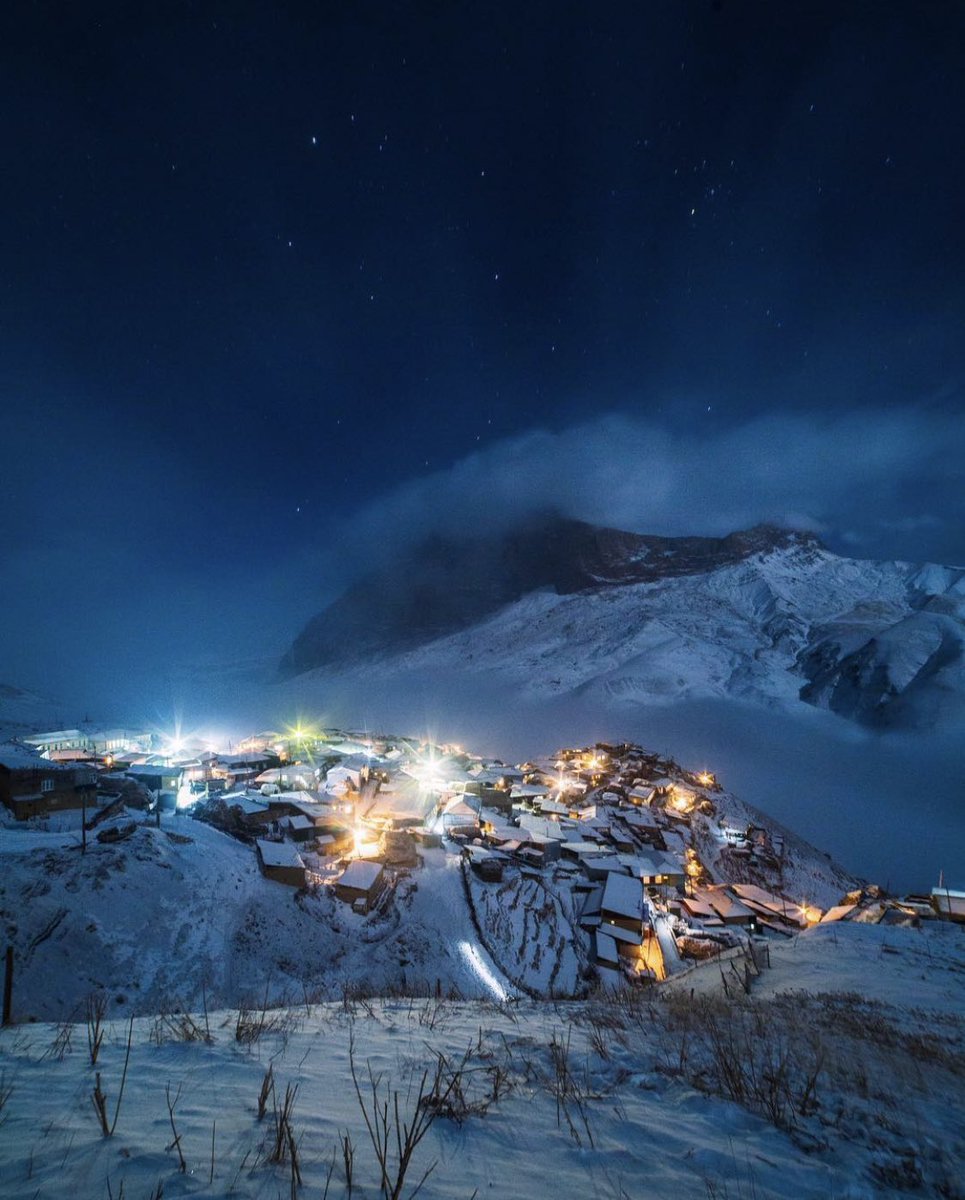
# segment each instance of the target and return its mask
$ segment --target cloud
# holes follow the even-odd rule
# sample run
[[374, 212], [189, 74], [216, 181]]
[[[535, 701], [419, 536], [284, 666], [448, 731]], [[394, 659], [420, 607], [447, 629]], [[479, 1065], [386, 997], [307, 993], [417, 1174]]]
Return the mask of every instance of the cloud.
[[845, 534], [860, 553], [920, 557], [939, 551], [965, 556], [960, 540], [965, 506], [958, 483], [965, 444], [965, 424], [959, 417], [930, 409], [877, 411], [862, 409], [840, 414], [775, 413], [726, 428], [675, 430], [616, 412], [557, 431], [536, 430], [496, 443], [453, 464], [449, 469], [413, 480], [364, 507], [347, 523], [337, 541], [339, 555], [362, 564], [391, 555], [432, 533], [459, 536], [504, 529], [533, 513], [549, 510], [602, 525], [662, 535], [721, 535], [762, 522], [812, 529], [843, 541]]

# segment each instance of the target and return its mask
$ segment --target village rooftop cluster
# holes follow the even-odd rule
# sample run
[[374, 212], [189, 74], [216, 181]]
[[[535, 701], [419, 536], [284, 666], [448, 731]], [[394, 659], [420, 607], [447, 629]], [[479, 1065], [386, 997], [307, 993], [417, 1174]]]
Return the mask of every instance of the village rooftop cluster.
[[401, 879], [459, 857], [467, 899], [483, 936], [491, 900], [482, 891], [532, 879], [566, 915], [584, 976], [614, 983], [657, 981], [750, 938], [786, 938], [815, 923], [842, 920], [915, 922], [935, 916], [965, 920], [965, 894], [938, 887], [930, 895], [891, 900], [875, 888], [859, 889], [824, 907], [808, 896], [789, 894], [785, 837], [765, 824], [734, 824], [732, 801], [709, 770], [693, 771], [631, 743], [562, 749], [552, 756], [512, 765], [420, 739], [298, 727], [283, 733], [267, 731], [225, 749], [198, 739], [164, 738], [134, 730], [62, 730], [35, 734], [0, 745], [0, 799], [17, 821], [48, 822], [71, 812], [82, 824], [82, 840], [119, 841], [134, 832], [139, 818], [174, 824], [198, 818], [251, 845], [264, 877], [297, 889], [328, 889], [362, 916], [384, 914]]

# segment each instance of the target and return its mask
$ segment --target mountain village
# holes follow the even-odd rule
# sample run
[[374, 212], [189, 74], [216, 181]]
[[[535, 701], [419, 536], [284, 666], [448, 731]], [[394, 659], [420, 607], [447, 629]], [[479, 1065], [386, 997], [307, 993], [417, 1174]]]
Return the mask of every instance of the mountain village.
[[[848, 874], [822, 854], [727, 792], [709, 769], [693, 771], [631, 743], [562, 748], [552, 755], [512, 765], [408, 737], [298, 727], [284, 733], [264, 732], [226, 749], [204, 740], [152, 735], [129, 730], [62, 730], [30, 734], [0, 745], [0, 794], [7, 827], [72, 832], [80, 853], [121, 843], [149, 827], [188, 841], [200, 821], [248, 848], [264, 878], [279, 885], [277, 903], [284, 906], [286, 888], [307, 903], [326, 894], [350, 910], [370, 939], [397, 920], [413, 885], [435, 876], [442, 904], [467, 910], [479, 944], [463, 948], [487, 992], [548, 997], [585, 996], [598, 987], [628, 987], [663, 981], [708, 958], [739, 959], [734, 978], [757, 967], [769, 941], [782, 941], [818, 923], [845, 921], [911, 925], [934, 919], [965, 920], [965, 894], [940, 886], [927, 894], [894, 898]], [[392, 988], [432, 990], [432, 978], [408, 979], [403, 956]]]

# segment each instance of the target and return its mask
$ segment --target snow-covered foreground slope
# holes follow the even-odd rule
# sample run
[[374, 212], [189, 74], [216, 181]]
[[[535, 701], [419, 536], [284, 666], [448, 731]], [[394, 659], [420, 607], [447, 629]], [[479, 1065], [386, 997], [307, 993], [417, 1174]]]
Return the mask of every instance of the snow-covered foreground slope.
[[[855, 926], [840, 940], [826, 984], [861, 982], [867, 995], [801, 995], [816, 979], [809, 953], [819, 938], [801, 939], [803, 968], [796, 973], [792, 951], [773, 973], [781, 987], [765, 992], [763, 975], [748, 999], [723, 1005], [690, 996], [556, 1005], [388, 1001], [303, 1007], [263, 1014], [211, 1013], [204, 1041], [205, 1022], [134, 1020], [123, 1088], [129, 1026], [111, 1022], [95, 1067], [90, 1064], [86, 1028], [27, 1025], [0, 1031], [0, 1195], [7, 1197], [158, 1197], [378, 1197], [399, 1181], [395, 1127], [422, 1116], [423, 1129], [398, 1194], [436, 1200], [490, 1196], [579, 1198], [702, 1197], [961, 1197], [965, 1146], [962, 1080], [965, 1069], [961, 989], [949, 995], [950, 974], [965, 969], [961, 930], [889, 930], [897, 954], [882, 954], [881, 929]], [[384, 1101], [388, 1102], [387, 1180], [384, 1186], [366, 1126]], [[918, 981], [897, 972], [910, 941], [928, 942]], [[103, 1136], [91, 1097], [99, 1083], [112, 1136]], [[910, 1007], [880, 1002], [908, 993]], [[287, 1127], [281, 1116], [288, 1087], [291, 1104]], [[258, 1103], [270, 1068], [263, 1117]], [[353, 1057], [362, 1100], [352, 1084]]]
[[150, 1012], [199, 1003], [204, 986], [210, 1005], [236, 1004], [249, 997], [302, 997], [307, 993], [334, 997], [360, 986], [373, 993], [401, 989], [416, 993], [488, 997], [494, 990], [479, 969], [480, 960], [497, 979], [502, 977], [478, 943], [464, 896], [458, 857], [435, 850], [432, 867], [400, 882], [384, 915], [359, 916], [325, 890], [303, 895], [260, 876], [254, 849], [200, 822], [166, 817], [164, 829], [142, 825], [131, 839], [112, 845], [90, 844], [86, 856], [80, 854], [77, 835], [0, 828], [0, 919], [17, 952], [15, 1011], [20, 1019], [60, 1019], [79, 1012], [90, 992], [104, 990], [114, 1012]]
[[897, 726], [955, 718], [965, 710], [965, 572], [951, 568], [845, 559], [811, 542], [791, 543], [712, 570], [620, 586], [609, 585], [563, 594], [548, 589], [530, 593], [480, 623], [404, 653], [383, 655], [319, 678], [345, 680], [428, 671], [469, 672], [535, 696], [588, 695], [604, 705], [664, 703], [689, 698], [735, 698], [794, 706], [802, 700], [870, 725]]
[[[928, 925], [919, 929], [848, 921], [818, 925], [785, 942], [768, 946], [768, 966], [753, 983], [754, 998], [773, 998], [792, 991], [823, 995], [842, 994], [860, 995], [865, 1003], [926, 1010], [965, 1013], [965, 932], [950, 924]], [[712, 993], [721, 991], [721, 974], [715, 963], [705, 963], [668, 982], [668, 992]]]

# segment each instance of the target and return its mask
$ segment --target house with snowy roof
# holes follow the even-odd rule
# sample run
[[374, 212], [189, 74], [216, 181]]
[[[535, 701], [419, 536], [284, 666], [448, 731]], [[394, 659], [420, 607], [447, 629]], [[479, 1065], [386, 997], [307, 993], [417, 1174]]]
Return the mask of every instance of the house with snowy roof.
[[280, 817], [278, 821], [278, 831], [295, 842], [304, 842], [314, 839], [316, 832], [316, 827], [312, 820], [307, 816], [299, 814]]
[[612, 925], [618, 928], [639, 934], [643, 925], [645, 909], [645, 899], [642, 884], [638, 879], [616, 872], [610, 872], [606, 878], [600, 905], [601, 925], [606, 933], [613, 933], [606, 926]]
[[254, 796], [246, 793], [227, 794], [223, 798], [225, 804], [229, 810], [235, 810], [239, 821], [248, 829], [263, 828], [270, 823], [273, 817], [271, 812], [260, 795]]
[[20, 820], [46, 815], [55, 811], [81, 808], [96, 805], [96, 778], [93, 768], [72, 762], [59, 763], [41, 757], [34, 749], [15, 742], [0, 743], [0, 801]]
[[268, 879], [298, 888], [304, 887], [306, 883], [306, 868], [301, 856], [292, 844], [287, 842], [277, 842], [258, 839], [256, 845], [259, 863], [263, 875]]
[[755, 922], [756, 915], [752, 909], [743, 903], [724, 885], [714, 885], [694, 888], [694, 898], [704, 902], [710, 906], [725, 925], [749, 926]]
[[593, 941], [596, 953], [595, 960], [597, 967], [609, 972], [620, 972], [620, 957], [616, 941], [601, 929], [597, 928], [593, 936]]
[[336, 897], [362, 912], [368, 913], [378, 902], [384, 892], [386, 885], [386, 878], [382, 864], [373, 860], [355, 859], [347, 866], [336, 882], [334, 888]]
[[965, 892], [947, 888], [943, 886], [931, 889], [930, 900], [933, 907], [940, 917], [958, 923], [965, 923]]
[[479, 811], [463, 799], [456, 797], [445, 804], [440, 815], [440, 822], [443, 830], [450, 835], [461, 833], [472, 836], [479, 831]]
[[684, 887], [687, 878], [685, 868], [680, 858], [674, 854], [654, 849], [645, 849], [631, 855], [621, 855], [620, 858], [631, 874], [641, 880], [644, 885], [653, 886], [666, 885], [670, 887]]
[[31, 747], [41, 754], [48, 754], [53, 751], [90, 749], [90, 740], [86, 733], [78, 729], [71, 728], [59, 730], [39, 732], [28, 735], [23, 739], [24, 743]]

